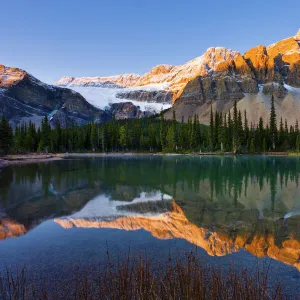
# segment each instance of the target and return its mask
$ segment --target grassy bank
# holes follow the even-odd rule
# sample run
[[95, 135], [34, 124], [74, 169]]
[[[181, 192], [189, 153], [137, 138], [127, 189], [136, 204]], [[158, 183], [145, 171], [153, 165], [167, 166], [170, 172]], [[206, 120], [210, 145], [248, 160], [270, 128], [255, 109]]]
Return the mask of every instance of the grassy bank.
[[48, 299], [86, 299], [158, 299], [166, 300], [173, 299], [228, 299], [232, 300], [239, 299], [249, 299], [253, 300], [264, 299], [287, 299], [280, 283], [272, 281], [272, 287], [269, 286], [270, 282], [267, 266], [264, 270], [257, 270], [256, 274], [252, 275], [245, 270], [236, 271], [233, 268], [225, 271], [220, 268], [206, 265], [200, 262], [196, 256], [189, 254], [183, 259], [172, 258], [163, 266], [159, 267], [158, 271], [152, 272], [151, 261], [142, 258], [132, 259], [129, 256], [123, 260], [112, 263], [108, 260], [107, 265], [101, 268], [95, 273], [88, 270], [75, 272], [71, 281], [66, 285], [60, 281], [35, 283], [30, 282], [30, 274], [24, 270], [14, 273], [8, 271], [0, 276], [0, 297], [4, 300], [13, 300], [20, 299], [25, 300]]

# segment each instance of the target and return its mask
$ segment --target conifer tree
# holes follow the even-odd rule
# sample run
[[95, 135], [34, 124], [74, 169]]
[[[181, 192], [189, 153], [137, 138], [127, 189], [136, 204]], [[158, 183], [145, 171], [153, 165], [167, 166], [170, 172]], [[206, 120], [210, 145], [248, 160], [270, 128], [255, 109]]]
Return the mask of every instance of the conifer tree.
[[300, 152], [300, 135], [298, 135], [296, 139], [296, 151], [299, 152]]
[[235, 100], [233, 108], [233, 150], [235, 154], [237, 153], [239, 146], [238, 126], [238, 117], [237, 104]]
[[244, 144], [244, 135], [242, 119], [241, 112], [239, 109], [238, 113], [237, 128], [237, 141], [239, 149], [241, 145], [243, 142]]
[[93, 121], [91, 124], [91, 134], [90, 134], [92, 150], [94, 153], [97, 150], [98, 146], [98, 134], [96, 125]]
[[3, 115], [0, 121], [0, 155], [7, 154], [12, 150], [13, 142], [13, 133], [12, 129], [9, 124], [9, 123]]
[[233, 147], [232, 148], [233, 144], [233, 122], [232, 122], [230, 110], [229, 109], [228, 116], [228, 120], [227, 124], [228, 130], [228, 150], [231, 151], [232, 151]]
[[284, 142], [285, 138], [285, 134], [284, 130], [282, 116], [280, 120], [279, 133], [279, 142], [280, 146], [282, 146]]
[[298, 120], [296, 120], [295, 125], [295, 134], [298, 135], [299, 133], [299, 129]]
[[248, 125], [247, 113], [245, 109], [244, 111], [244, 142], [247, 150], [248, 147], [249, 139], [249, 123]]
[[271, 101], [270, 119], [270, 136], [272, 148], [275, 149], [277, 141], [277, 129], [276, 114], [274, 101], [274, 97], [272, 94]]
[[[222, 152], [224, 149], [224, 135], [225, 137], [224, 131], [223, 120], [222, 113], [220, 113], [219, 116], [218, 133], [218, 140], [219, 144], [219, 148]], [[226, 120], [225, 121], [226, 123]]]
[[178, 146], [178, 134], [177, 129], [176, 112], [174, 108], [173, 113], [173, 118], [172, 122], [173, 132], [173, 146], [174, 144], [173, 149], [176, 150], [177, 150]]
[[213, 115], [212, 106], [211, 104], [210, 119], [210, 127], [209, 132], [210, 130], [209, 140], [210, 150], [213, 151], [214, 149], [214, 142], [215, 144], [214, 137], [214, 120]]
[[123, 151], [126, 147], [127, 145], [127, 142], [126, 129], [124, 125], [123, 124], [120, 128], [119, 133], [119, 137], [120, 135], [119, 141], [122, 149]]
[[45, 117], [42, 121], [41, 128], [41, 139], [39, 145], [39, 151], [43, 151], [48, 152], [50, 149], [50, 134], [51, 128], [48, 122], [48, 119], [46, 115]]
[[255, 146], [254, 137], [251, 138], [250, 147], [250, 153], [253, 154], [255, 153]]
[[163, 112], [161, 112], [160, 115], [160, 139], [161, 149], [163, 150], [165, 147], [165, 134], [164, 121]]

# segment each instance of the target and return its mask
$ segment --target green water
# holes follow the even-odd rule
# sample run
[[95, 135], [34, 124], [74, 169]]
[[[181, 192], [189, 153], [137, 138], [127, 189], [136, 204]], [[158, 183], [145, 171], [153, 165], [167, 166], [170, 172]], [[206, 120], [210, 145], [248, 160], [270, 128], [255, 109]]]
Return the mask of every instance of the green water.
[[130, 245], [137, 251], [146, 248], [150, 256], [165, 258], [169, 248], [176, 247], [185, 251], [198, 248], [210, 263], [225, 264], [229, 258], [247, 265], [255, 264], [257, 258], [270, 258], [274, 267], [273, 273], [294, 287], [299, 287], [300, 253], [300, 189], [299, 185], [300, 159], [296, 157], [274, 157], [252, 156], [228, 157], [144, 156], [127, 156], [129, 157], [81, 158], [35, 164], [12, 166], [0, 170], [0, 253], [3, 265], [20, 262], [35, 265], [41, 262], [48, 272], [53, 272], [53, 265], [64, 267], [78, 260], [84, 265], [97, 260], [107, 241], [112, 244], [111, 251], [121, 251]]

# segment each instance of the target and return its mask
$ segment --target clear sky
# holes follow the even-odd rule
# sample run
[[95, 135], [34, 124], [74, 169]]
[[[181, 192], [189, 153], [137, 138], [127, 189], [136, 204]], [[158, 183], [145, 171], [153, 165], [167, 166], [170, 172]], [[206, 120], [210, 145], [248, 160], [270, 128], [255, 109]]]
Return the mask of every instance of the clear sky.
[[202, 54], [210, 46], [222, 46], [243, 52], [252, 47], [261, 44], [267, 45], [284, 38], [295, 35], [300, 25], [300, 0], [273, 1], [254, 0], [244, 1], [229, 0], [225, 1], [213, 0], [206, 1], [194, 0], [99, 0], [92, 1], [60, 0], [44, 1], [40, 0], [1, 1], [1, 29], [0, 64], [22, 68], [44, 81], [51, 83], [63, 76], [101, 76], [128, 73], [144, 74], [153, 66], [161, 63], [174, 64], [181, 64]]

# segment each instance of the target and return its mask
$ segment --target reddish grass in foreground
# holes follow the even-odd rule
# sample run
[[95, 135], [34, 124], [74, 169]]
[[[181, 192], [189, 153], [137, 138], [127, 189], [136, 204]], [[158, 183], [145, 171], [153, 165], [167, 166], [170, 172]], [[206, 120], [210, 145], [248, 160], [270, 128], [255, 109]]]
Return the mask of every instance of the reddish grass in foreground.
[[268, 299], [287, 299], [280, 283], [272, 282], [272, 288], [268, 288], [268, 270], [258, 270], [254, 275], [250, 275], [246, 269], [237, 271], [232, 268], [224, 271], [220, 268], [206, 265], [200, 262], [196, 255], [188, 254], [184, 260], [175, 258], [174, 260], [170, 258], [166, 265], [153, 273], [151, 266], [151, 261], [141, 258], [131, 258], [129, 254], [124, 261], [119, 260], [114, 264], [110, 262], [109, 255], [107, 266], [98, 270], [96, 274], [78, 270], [75, 275], [71, 285], [60, 286], [59, 282], [51, 283], [54, 288], [49, 289], [49, 282], [35, 283], [29, 281], [30, 277], [24, 269], [13, 273], [8, 271], [0, 276], [0, 299], [8, 300], [65, 299], [85, 300], [94, 299], [160, 299], [165, 300], [174, 299], [218, 299], [222, 300], [249, 299], [253, 300]]

